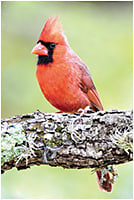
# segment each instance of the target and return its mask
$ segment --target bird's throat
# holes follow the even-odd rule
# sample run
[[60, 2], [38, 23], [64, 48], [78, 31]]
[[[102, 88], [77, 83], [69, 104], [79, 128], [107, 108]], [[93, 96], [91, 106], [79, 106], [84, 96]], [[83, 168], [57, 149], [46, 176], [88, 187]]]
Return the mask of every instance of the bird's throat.
[[38, 58], [37, 65], [46, 65], [53, 62], [53, 58], [52, 57], [53, 53], [49, 54], [48, 56], [44, 55], [39, 55]]

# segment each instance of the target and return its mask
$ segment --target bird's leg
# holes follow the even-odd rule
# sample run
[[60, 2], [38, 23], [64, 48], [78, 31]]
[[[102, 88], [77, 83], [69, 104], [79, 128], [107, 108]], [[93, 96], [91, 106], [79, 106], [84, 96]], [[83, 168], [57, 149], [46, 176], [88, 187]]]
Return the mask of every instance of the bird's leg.
[[93, 109], [92, 110], [90, 106], [87, 106], [83, 109], [80, 108], [80, 110], [79, 108], [77, 112], [82, 114], [83, 115], [86, 113], [90, 113], [91, 111], [91, 113], [95, 112]]
[[95, 112], [89, 108], [91, 107], [89, 106], [85, 107], [87, 108], [82, 109], [80, 108], [77, 112], [81, 114], [73, 120], [70, 127], [71, 136], [72, 140], [73, 140], [77, 143], [82, 143], [85, 138], [85, 135], [82, 134], [84, 133], [79, 130], [82, 130], [80, 121], [82, 121], [82, 115], [83, 117], [85, 113], [88, 113], [88, 111]]
[[80, 117], [79, 115], [74, 121], [79, 120], [77, 119], [81, 119], [82, 116], [85, 116], [83, 115], [90, 112], [91, 113], [96, 112], [92, 110], [90, 106], [86, 106], [83, 110], [82, 108], [78, 109], [78, 111], [76, 112], [80, 113]]
[[77, 113], [81, 113], [80, 114], [77, 118], [75, 118], [72, 123], [73, 124], [77, 121], [81, 119], [81, 117], [85, 114], [89, 112], [87, 111], [95, 112], [90, 108], [92, 107], [88, 106], [83, 109], [82, 108], [78, 109]]

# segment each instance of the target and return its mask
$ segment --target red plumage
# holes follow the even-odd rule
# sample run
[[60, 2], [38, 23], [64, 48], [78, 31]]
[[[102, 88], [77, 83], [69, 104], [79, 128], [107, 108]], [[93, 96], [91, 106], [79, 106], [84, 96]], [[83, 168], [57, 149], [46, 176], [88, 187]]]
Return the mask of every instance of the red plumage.
[[60, 22], [57, 23], [57, 21], [59, 17], [51, 17], [49, 18], [48, 18], [41, 33], [39, 37], [39, 40], [43, 40], [47, 42], [54, 41], [54, 42], [62, 44], [62, 45], [67, 44], [67, 40], [64, 34], [64, 32], [62, 28], [62, 26]]
[[[63, 112], [67, 112], [71, 113], [76, 112], [81, 108], [83, 109], [87, 106], [90, 106], [94, 111], [103, 110], [103, 108], [97, 91], [94, 85], [89, 71], [86, 65], [82, 61], [75, 53], [68, 44], [66, 36], [65, 36], [62, 28], [61, 23], [57, 22], [58, 17], [50, 17], [46, 22], [38, 40], [37, 45], [33, 48], [32, 53], [39, 55], [38, 59], [36, 75], [38, 81], [41, 89], [44, 95], [49, 102], [58, 109]], [[109, 174], [106, 178], [106, 184], [99, 187], [109, 192], [112, 190], [112, 184], [110, 183]], [[98, 180], [98, 184], [101, 178], [99, 170], [97, 173]], [[107, 185], [107, 187], [104, 186]]]

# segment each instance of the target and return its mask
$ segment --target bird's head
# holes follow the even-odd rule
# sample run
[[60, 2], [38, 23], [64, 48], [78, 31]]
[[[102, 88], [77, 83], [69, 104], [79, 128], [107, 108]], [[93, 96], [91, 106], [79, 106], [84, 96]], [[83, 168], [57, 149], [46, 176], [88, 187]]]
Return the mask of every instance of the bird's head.
[[63, 32], [62, 26], [60, 22], [58, 22], [58, 18], [60, 17], [56, 17], [52, 16], [53, 17], [48, 18], [40, 35], [36, 45], [35, 46], [32, 51], [33, 54], [37, 54], [39, 56], [38, 59], [38, 63], [36, 64], [47, 64], [53, 61], [53, 54], [55, 50], [58, 46], [68, 46], [68, 44], [66, 36], [64, 34], [64, 30]]

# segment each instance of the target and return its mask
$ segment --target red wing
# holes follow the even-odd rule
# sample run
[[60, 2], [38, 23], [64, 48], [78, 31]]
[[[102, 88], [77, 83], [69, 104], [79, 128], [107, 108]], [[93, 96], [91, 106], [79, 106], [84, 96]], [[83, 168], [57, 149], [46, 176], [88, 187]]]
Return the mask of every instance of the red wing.
[[87, 67], [85, 64], [79, 64], [79, 66], [81, 73], [81, 78], [80, 87], [84, 93], [86, 93], [87, 96], [92, 106], [92, 109], [96, 111], [99, 110], [103, 110], [103, 109], [98, 93], [93, 83], [91, 76]]

